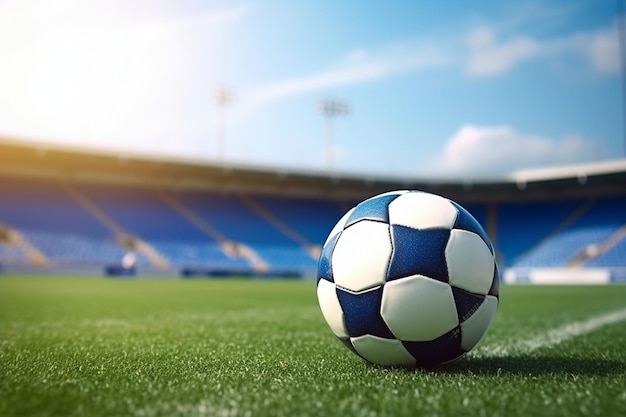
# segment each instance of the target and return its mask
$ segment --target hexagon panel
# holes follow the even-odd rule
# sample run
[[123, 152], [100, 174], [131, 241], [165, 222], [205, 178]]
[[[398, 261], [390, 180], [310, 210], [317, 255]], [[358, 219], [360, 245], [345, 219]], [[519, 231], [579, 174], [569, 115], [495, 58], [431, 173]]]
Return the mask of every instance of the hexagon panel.
[[484, 242], [481, 237], [474, 233], [465, 230], [455, 229], [451, 232], [445, 252], [446, 260], [448, 267], [449, 283], [454, 286], [476, 294], [486, 295], [489, 291], [492, 285], [494, 274], [495, 263], [494, 258], [489, 248]]
[[344, 324], [344, 313], [339, 302], [336, 292], [336, 288], [335, 284], [329, 281], [323, 279], [318, 282], [317, 291], [318, 301], [324, 318], [334, 334], [338, 337], [347, 337], [348, 334]]
[[495, 296], [487, 295], [485, 300], [471, 317], [470, 317], [460, 325], [462, 337], [461, 338], [461, 347], [466, 351], [471, 350], [480, 340], [486, 332], [491, 322], [495, 316], [498, 304], [498, 300]]
[[370, 362], [384, 366], [415, 366], [415, 359], [404, 347], [401, 341], [394, 339], [387, 339], [369, 335], [351, 338], [352, 345], [359, 355]]
[[389, 219], [390, 223], [410, 227], [417, 229], [440, 228], [446, 228], [450, 229], [454, 226], [458, 213], [456, 207], [447, 199], [433, 194], [422, 192], [410, 192], [400, 196], [392, 201], [389, 205]]
[[352, 208], [341, 217], [330, 232], [323, 246], [326, 246], [330, 240], [343, 230], [346, 223], [348, 219], [354, 210], [354, 208]]
[[334, 281], [337, 285], [350, 291], [357, 292], [380, 285], [385, 281], [389, 261], [392, 250], [388, 224], [366, 220], [362, 220], [345, 229], [336, 243], [331, 259]]
[[450, 331], [459, 325], [455, 303], [451, 288], [448, 284], [418, 275], [387, 282], [384, 287], [381, 305], [381, 316], [396, 337], [404, 341], [431, 341]]

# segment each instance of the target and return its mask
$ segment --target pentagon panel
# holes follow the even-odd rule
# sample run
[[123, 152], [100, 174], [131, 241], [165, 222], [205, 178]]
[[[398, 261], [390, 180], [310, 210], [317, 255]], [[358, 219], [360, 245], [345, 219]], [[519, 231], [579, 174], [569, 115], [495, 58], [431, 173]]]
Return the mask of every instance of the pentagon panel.
[[454, 225], [454, 229], [460, 229], [470, 231], [480, 236], [485, 243], [489, 248], [493, 255], [494, 252], [493, 247], [491, 241], [486, 232], [480, 223], [466, 210], [456, 202], [450, 201], [457, 209], [459, 214]]
[[338, 238], [341, 234], [341, 232], [331, 237], [326, 243], [323, 247], [318, 261], [318, 271], [317, 276], [318, 280], [323, 279], [333, 282], [334, 281], [332, 271], [331, 257]]
[[448, 363], [456, 360], [463, 356], [465, 352], [461, 347], [461, 330], [456, 327], [445, 334], [434, 340], [425, 342], [411, 342], [403, 341], [404, 346], [416, 360], [416, 364], [423, 367], [431, 367], [436, 365]]
[[343, 320], [348, 335], [352, 337], [361, 336], [367, 334], [373, 335], [385, 338], [395, 338], [380, 315], [380, 311], [382, 292], [382, 287], [378, 287], [370, 290], [358, 293], [354, 293], [337, 288], [336, 291], [336, 297], [343, 313]]
[[484, 303], [483, 303], [472, 316], [462, 323], [460, 325], [462, 336], [461, 345], [464, 350], [467, 351], [471, 350], [480, 340], [484, 335], [495, 315], [498, 304], [498, 299], [494, 296], [487, 295]]
[[331, 257], [333, 281], [339, 286], [354, 292], [360, 291], [380, 285], [385, 282], [391, 251], [391, 239], [389, 233], [389, 226], [384, 223], [366, 220], [362, 220], [344, 230], [338, 239]]
[[500, 278], [499, 269], [496, 262], [494, 266], [494, 275], [493, 279], [492, 284], [488, 293], [489, 295], [493, 295], [494, 296], [499, 297]]
[[381, 308], [381, 316], [396, 338], [406, 341], [429, 341], [441, 336], [459, 325], [454, 299], [451, 288], [448, 284], [422, 276], [417, 275], [388, 282], [383, 289]]
[[406, 226], [392, 225], [390, 229], [393, 249], [387, 273], [387, 280], [392, 280], [413, 275], [423, 275], [444, 282], [448, 282], [448, 269], [445, 254], [445, 250], [451, 230], [445, 229], [435, 229], [417, 230]]
[[456, 207], [447, 199], [440, 196], [424, 192], [409, 192], [398, 197], [389, 204], [389, 223], [395, 225], [400, 225], [417, 229], [441, 228], [452, 229], [458, 214]]
[[335, 284], [323, 279], [318, 282], [317, 291], [318, 302], [324, 318], [334, 334], [338, 337], [349, 337], [344, 322], [344, 314], [338, 299]]
[[459, 321], [461, 323], [469, 318], [480, 306], [485, 300], [485, 296], [480, 295], [467, 292], [467, 291], [454, 287], [452, 287], [452, 291], [455, 301], [456, 308]]
[[370, 362], [384, 366], [403, 366], [410, 367], [415, 366], [415, 358], [406, 350], [401, 341], [394, 339], [387, 339], [369, 335], [365, 335], [355, 338], [351, 338], [351, 342], [359, 356]]
[[347, 227], [361, 220], [368, 220], [388, 223], [389, 219], [388, 210], [388, 206], [390, 202], [397, 198], [399, 194], [395, 193], [390, 193], [388, 194], [371, 198], [362, 202], [356, 206], [347, 220], [345, 227]]
[[492, 284], [494, 273], [495, 263], [494, 258], [490, 250], [481, 237], [474, 233], [465, 230], [455, 229], [451, 231], [447, 246], [445, 250], [445, 254], [449, 277], [449, 284], [475, 294], [486, 295]]

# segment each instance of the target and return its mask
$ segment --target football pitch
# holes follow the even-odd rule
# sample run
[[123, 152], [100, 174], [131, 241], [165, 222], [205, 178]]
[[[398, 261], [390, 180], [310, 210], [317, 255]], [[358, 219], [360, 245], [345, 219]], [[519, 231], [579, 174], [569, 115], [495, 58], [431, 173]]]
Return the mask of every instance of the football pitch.
[[386, 369], [364, 363], [332, 336], [318, 308], [313, 281], [288, 280], [194, 280], [12, 277], [0, 277], [0, 416], [494, 416], [626, 416], [626, 286], [501, 286], [501, 302], [496, 318], [484, 339], [464, 359], [450, 366], [433, 370]]

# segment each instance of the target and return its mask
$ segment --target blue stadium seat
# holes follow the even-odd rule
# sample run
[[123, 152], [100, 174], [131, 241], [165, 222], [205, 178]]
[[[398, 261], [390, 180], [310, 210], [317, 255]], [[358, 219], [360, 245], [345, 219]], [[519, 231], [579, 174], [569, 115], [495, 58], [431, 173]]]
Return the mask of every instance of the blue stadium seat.
[[317, 266], [317, 261], [312, 258], [303, 248], [294, 245], [288, 246], [261, 245], [254, 248], [257, 252], [264, 260], [268, 262], [272, 270], [276, 270], [281, 271], [290, 270], [311, 272], [315, 270]]
[[0, 222], [18, 231], [32, 244], [55, 263], [65, 263], [98, 264], [110, 262], [120, 262], [125, 252], [112, 238], [112, 233], [69, 195], [62, 185], [54, 182], [22, 179], [16, 180], [1, 178], [0, 183]]
[[626, 238], [623, 238], [617, 243], [608, 250], [600, 255], [585, 262], [583, 265], [587, 267], [609, 267], [626, 266]]
[[40, 181], [23, 179], [15, 180], [0, 178], [0, 222], [19, 230], [33, 230], [64, 234], [83, 235], [102, 238], [109, 238], [111, 234], [107, 227], [100, 222], [75, 201], [71, 197], [60, 184], [48, 181]]
[[13, 245], [8, 245], [0, 242], [0, 265], [17, 264], [22, 264], [27, 263], [28, 259], [28, 255], [26, 251], [21, 247]]
[[188, 192], [180, 192], [175, 195], [188, 207], [231, 240], [242, 243], [250, 247], [265, 261], [269, 264], [271, 270], [293, 269], [304, 270], [309, 270], [315, 267], [315, 260], [303, 250], [300, 244], [284, 234], [236, 196], [216, 193]]
[[98, 185], [100, 186], [79, 187], [80, 192], [92, 201], [125, 230], [148, 242], [152, 247], [175, 266], [181, 266], [228, 268], [250, 268], [249, 263], [244, 258], [227, 256], [220, 248], [219, 243], [196, 226], [160, 197], [155, 191], [148, 188]]
[[183, 267], [209, 268], [242, 270], [250, 268], [250, 264], [244, 258], [238, 257], [229, 257], [220, 249], [218, 245], [212, 242], [156, 240], [151, 242], [153, 247], [160, 253], [167, 257], [170, 262], [176, 266]]
[[[119, 264], [126, 252], [123, 248], [118, 245], [111, 239], [96, 238], [85, 235], [84, 236], [65, 233], [54, 233], [46, 231], [42, 231], [22, 230], [22, 233], [27, 240], [42, 252], [55, 263], [73, 263], [98, 265], [115, 264]], [[147, 264], [147, 259], [141, 256], [138, 260], [138, 264]]]
[[344, 211], [338, 202], [332, 200], [296, 197], [260, 196], [251, 196], [256, 201], [282, 221], [285, 224], [304, 238], [308, 243], [322, 245], [331, 229], [344, 213]]
[[[216, 232], [204, 229], [179, 207], [174, 207], [156, 191], [147, 187], [85, 184], [72, 186], [128, 233], [134, 234], [147, 242], [176, 268], [194, 268], [210, 270], [252, 271], [251, 261], [242, 256], [229, 255], [222, 250], [222, 239], [243, 244], [254, 250], [272, 271], [315, 271], [317, 262], [303, 246], [304, 242], [321, 246], [330, 230], [350, 205], [332, 199], [257, 195], [248, 195], [244, 198], [234, 194], [200, 191], [167, 191]], [[588, 207], [583, 199], [502, 204], [498, 206], [496, 248], [501, 258], [500, 266], [527, 267], [565, 266], [587, 246], [601, 243], [626, 223], [626, 197], [601, 198]], [[80, 204], [62, 184], [45, 180], [0, 178], [0, 223], [17, 230], [55, 264], [106, 265], [119, 264], [127, 251], [114, 240], [112, 231], [95, 215]], [[594, 258], [585, 260], [582, 265], [608, 267], [626, 265], [626, 238], [622, 240], [607, 251]], [[24, 249], [0, 243], [0, 263], [28, 263], [28, 255]], [[463, 204], [484, 227], [487, 221], [487, 206], [483, 204]], [[137, 254], [137, 266], [149, 266], [150, 262], [145, 255]], [[563, 223], [572, 218], [571, 224]], [[279, 220], [280, 226], [271, 217]]]
[[501, 267], [517, 265], [525, 254], [538, 244], [579, 207], [584, 203], [581, 199], [571, 201], [549, 202], [506, 203], [498, 206], [496, 247], [501, 261]]
[[[620, 197], [618, 198], [605, 198], [597, 201], [563, 230], [548, 236], [537, 245], [517, 259], [513, 266], [520, 267], [551, 266], [564, 266], [573, 259], [576, 254], [590, 245], [600, 244], [615, 232], [621, 226], [626, 223], [626, 198]], [[530, 226], [527, 233], [533, 230]], [[550, 213], [544, 213], [549, 217]]]
[[295, 243], [269, 223], [239, 199], [236, 195], [212, 193], [192, 192], [182, 192], [176, 195], [181, 200], [197, 214], [230, 239], [253, 247], [257, 244], [291, 245]]

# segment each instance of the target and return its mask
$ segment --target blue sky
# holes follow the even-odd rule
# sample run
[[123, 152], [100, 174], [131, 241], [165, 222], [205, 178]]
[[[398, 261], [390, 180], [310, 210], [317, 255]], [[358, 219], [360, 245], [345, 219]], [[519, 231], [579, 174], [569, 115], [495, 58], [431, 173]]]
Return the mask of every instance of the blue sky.
[[[623, 108], [616, 1], [418, 1], [396, 2], [356, 1], [159, 1], [21, 0], [0, 2], [0, 134], [99, 149], [281, 167], [356, 172], [366, 174], [412, 176], [481, 175], [534, 167], [624, 158]], [[350, 103], [350, 114], [333, 119], [332, 167], [326, 157], [326, 118], [315, 109], [318, 101], [330, 97]], [[223, 151], [218, 151], [216, 88], [227, 85], [236, 99], [223, 108]]]

